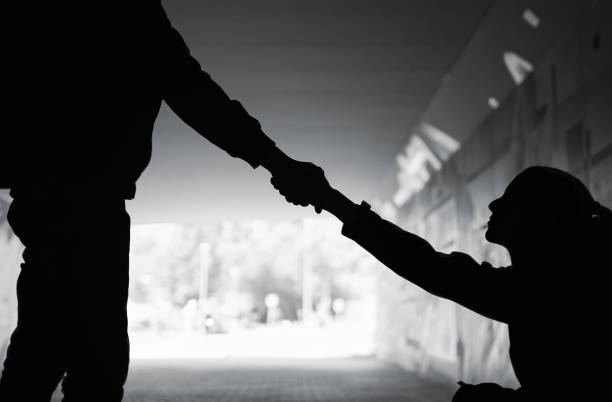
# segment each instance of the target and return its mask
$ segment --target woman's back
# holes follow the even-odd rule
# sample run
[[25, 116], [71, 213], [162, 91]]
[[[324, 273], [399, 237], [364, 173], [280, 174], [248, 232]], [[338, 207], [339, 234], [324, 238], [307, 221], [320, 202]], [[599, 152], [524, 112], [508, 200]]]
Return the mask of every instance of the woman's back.
[[585, 263], [578, 269], [583, 273], [589, 275], [571, 278], [552, 278], [533, 285], [531, 290], [529, 284], [517, 291], [518, 300], [516, 304], [518, 312], [515, 320], [509, 323], [510, 355], [513, 367], [517, 378], [528, 395], [549, 396], [586, 395], [603, 387], [603, 372], [599, 368], [602, 362], [609, 361], [610, 353], [608, 348], [606, 302], [600, 290], [604, 278], [592, 274], [593, 266]]

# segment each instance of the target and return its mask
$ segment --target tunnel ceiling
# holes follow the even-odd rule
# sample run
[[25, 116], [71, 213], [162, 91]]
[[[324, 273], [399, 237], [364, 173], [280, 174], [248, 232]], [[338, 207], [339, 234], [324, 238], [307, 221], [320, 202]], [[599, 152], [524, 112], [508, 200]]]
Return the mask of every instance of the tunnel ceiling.
[[[466, 46], [492, 3], [488, 0], [457, 1], [453, 0], [369, 1], [206, 0], [164, 0], [169, 16], [207, 72], [261, 121], [265, 131], [292, 157], [313, 161], [326, 169], [330, 181], [356, 200], [372, 198], [413, 126], [419, 119]], [[194, 222], [229, 219], [271, 219], [313, 216], [312, 210], [286, 205], [268, 184], [269, 175], [261, 168], [254, 171], [244, 162], [232, 158], [205, 141], [164, 108], [155, 126], [153, 161], [139, 182], [137, 199], [129, 204], [135, 223], [164, 222]]]

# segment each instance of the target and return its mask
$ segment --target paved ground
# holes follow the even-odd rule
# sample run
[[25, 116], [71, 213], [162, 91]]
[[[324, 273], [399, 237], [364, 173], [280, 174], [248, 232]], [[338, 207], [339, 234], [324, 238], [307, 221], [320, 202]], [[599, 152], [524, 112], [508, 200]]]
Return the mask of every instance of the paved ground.
[[127, 386], [126, 402], [231, 402], [235, 401], [272, 402], [277, 401], [300, 402], [373, 401], [389, 402], [402, 401], [435, 402], [450, 401], [455, 388], [452, 384], [421, 379], [398, 368], [368, 359], [338, 359], [312, 360], [264, 359], [210, 359], [206, 360], [176, 360], [138, 361], [133, 362]]

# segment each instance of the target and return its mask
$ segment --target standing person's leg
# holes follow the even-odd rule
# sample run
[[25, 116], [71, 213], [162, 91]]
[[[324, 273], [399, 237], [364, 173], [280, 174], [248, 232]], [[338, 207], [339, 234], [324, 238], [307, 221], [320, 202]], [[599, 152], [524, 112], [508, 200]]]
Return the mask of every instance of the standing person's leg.
[[129, 217], [126, 212], [123, 200], [72, 200], [55, 195], [51, 197], [20, 198], [14, 201], [9, 212], [9, 221], [14, 231], [25, 245], [24, 262], [18, 282], [18, 325], [12, 337], [0, 382], [0, 401], [5, 402], [48, 402], [67, 368], [64, 390], [66, 401], [121, 401], [129, 358], [126, 311], [128, 280], [129, 237]]
[[8, 219], [13, 230], [25, 246], [21, 271], [17, 282], [18, 316], [17, 326], [11, 337], [0, 382], [0, 400], [4, 402], [48, 402], [65, 372], [67, 357], [65, 353], [67, 327], [66, 316], [63, 312], [67, 303], [70, 303], [71, 286], [62, 245], [65, 240], [61, 230], [57, 230], [57, 223], [62, 221], [61, 211], [55, 210], [44, 200], [28, 197], [15, 199], [10, 207]]
[[81, 223], [74, 233], [71, 258], [71, 265], [77, 267], [74, 272], [75, 294], [77, 299], [69, 312], [74, 321], [70, 338], [70, 357], [63, 385], [64, 402], [89, 401], [119, 402], [122, 398], [124, 385], [127, 375], [129, 360], [129, 343], [127, 329], [127, 312], [130, 222], [123, 199], [83, 200], [83, 204], [76, 207]]

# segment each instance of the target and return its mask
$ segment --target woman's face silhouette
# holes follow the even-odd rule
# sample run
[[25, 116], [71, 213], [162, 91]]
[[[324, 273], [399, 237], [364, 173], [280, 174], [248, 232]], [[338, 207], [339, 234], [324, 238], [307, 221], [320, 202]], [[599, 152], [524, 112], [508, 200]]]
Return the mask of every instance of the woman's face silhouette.
[[502, 196], [489, 204], [491, 215], [485, 236], [488, 241], [508, 248], [523, 243], [536, 240], [541, 236], [545, 236], [550, 231], [553, 212], [544, 200], [535, 182], [524, 175], [518, 175], [508, 186]]
[[485, 237], [489, 242], [505, 246], [507, 246], [508, 238], [513, 236], [511, 234], [517, 231], [514, 227], [518, 213], [516, 206], [513, 205], [508, 194], [508, 190], [507, 189], [503, 195], [489, 204], [489, 210], [491, 211], [491, 215], [487, 225], [487, 229], [485, 233]]
[[547, 167], [535, 166], [526, 169], [513, 179], [501, 197], [490, 203], [491, 216], [485, 236], [488, 241], [504, 246], [512, 254], [533, 255], [540, 253], [548, 256], [552, 254], [559, 255], [564, 251], [568, 252], [583, 240], [584, 224], [591, 218], [594, 201], [586, 186], [575, 177], [558, 169]]

